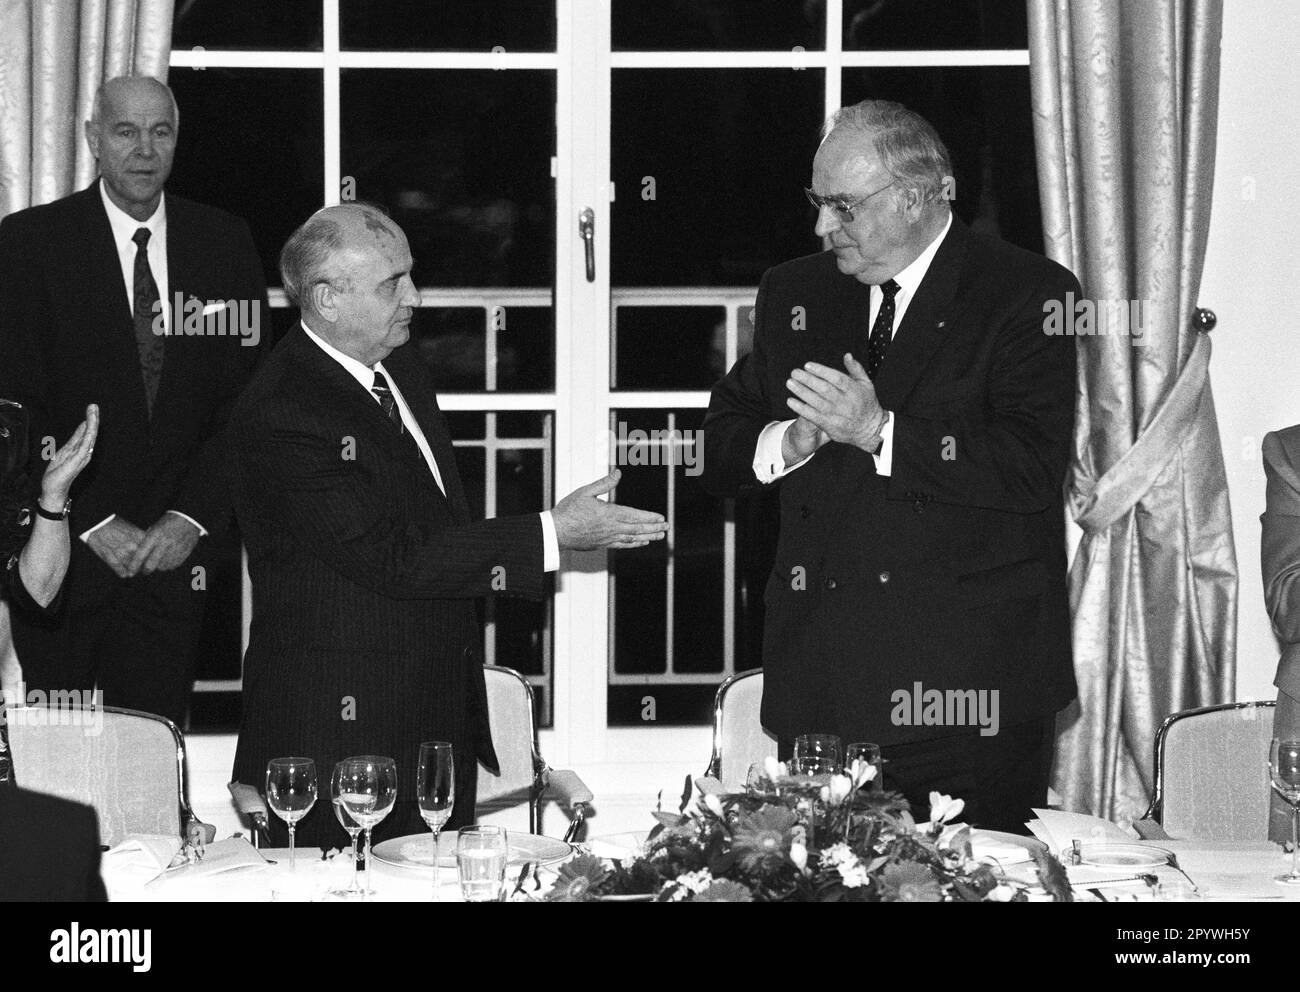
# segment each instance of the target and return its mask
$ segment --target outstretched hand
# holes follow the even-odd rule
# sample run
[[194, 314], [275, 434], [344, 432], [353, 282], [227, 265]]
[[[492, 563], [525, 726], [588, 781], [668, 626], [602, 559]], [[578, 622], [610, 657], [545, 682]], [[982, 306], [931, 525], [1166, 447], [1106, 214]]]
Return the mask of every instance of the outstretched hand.
[[91, 403], [86, 409], [86, 418], [77, 428], [65, 444], [57, 449], [46, 468], [41, 483], [41, 505], [50, 512], [58, 512], [66, 501], [74, 480], [90, 462], [99, 428], [99, 407]]
[[579, 488], [560, 501], [552, 510], [560, 549], [583, 550], [637, 548], [664, 537], [669, 526], [661, 514], [600, 500], [599, 496], [609, 493], [617, 486], [621, 473], [617, 468], [604, 478]]

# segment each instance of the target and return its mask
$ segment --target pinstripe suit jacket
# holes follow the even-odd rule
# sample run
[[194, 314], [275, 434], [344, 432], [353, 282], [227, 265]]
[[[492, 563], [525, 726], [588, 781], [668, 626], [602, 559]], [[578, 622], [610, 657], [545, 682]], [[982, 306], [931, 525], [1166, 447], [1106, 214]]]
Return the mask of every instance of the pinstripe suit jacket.
[[[475, 601], [505, 580], [504, 594], [540, 598], [544, 589], [542, 526], [538, 514], [471, 521], [456, 467], [450, 437], [426, 368], [410, 346], [396, 350], [383, 361], [431, 445], [448, 492], [445, 498], [413, 444], [399, 435], [370, 394], [296, 326], [278, 346], [238, 402], [233, 418], [236, 511], [248, 550], [253, 596], [252, 626], [244, 668], [243, 716], [233, 779], [261, 786], [268, 759], [289, 754], [315, 758], [324, 785], [334, 762], [353, 754], [387, 754], [398, 762], [399, 800], [413, 798], [418, 744], [428, 739], [453, 741], [458, 775], [472, 771], [474, 755], [496, 768], [487, 722], [480, 630]], [[309, 820], [324, 830], [330, 821], [316, 815]]]

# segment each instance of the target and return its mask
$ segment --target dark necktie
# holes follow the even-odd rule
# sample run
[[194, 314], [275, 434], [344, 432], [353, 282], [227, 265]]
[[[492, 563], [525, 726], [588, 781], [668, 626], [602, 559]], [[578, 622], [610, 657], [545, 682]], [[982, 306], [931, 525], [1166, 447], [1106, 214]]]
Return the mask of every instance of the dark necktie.
[[880, 307], [870, 333], [867, 351], [867, 359], [865, 366], [868, 375], [873, 381], [884, 359], [892, 338], [895, 313], [895, 305], [894, 298], [901, 287], [892, 279], [880, 285], [882, 299]]
[[137, 246], [134, 266], [133, 307], [133, 323], [146, 393], [148, 411], [151, 418], [163, 363], [164, 340], [162, 335], [154, 333], [155, 320], [161, 318], [161, 311], [157, 306], [160, 296], [148, 262], [147, 247], [151, 234], [149, 228], [140, 227], [131, 238]]
[[372, 391], [379, 400], [380, 405], [388, 419], [394, 424], [399, 434], [403, 436], [407, 434], [396, 400], [383, 373], [375, 370]]

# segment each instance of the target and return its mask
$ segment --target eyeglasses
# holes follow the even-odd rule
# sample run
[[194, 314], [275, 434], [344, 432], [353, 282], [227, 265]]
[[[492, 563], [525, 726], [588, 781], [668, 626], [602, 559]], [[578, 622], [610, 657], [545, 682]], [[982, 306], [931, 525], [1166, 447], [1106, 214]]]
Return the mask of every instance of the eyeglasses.
[[811, 204], [819, 210], [827, 206], [834, 210], [841, 222], [850, 223], [855, 219], [854, 210], [876, 195], [894, 185], [894, 180], [889, 184], [852, 202], [846, 202], [843, 198], [835, 197], [823, 197], [813, 192], [811, 188], [804, 188], [805, 194]]

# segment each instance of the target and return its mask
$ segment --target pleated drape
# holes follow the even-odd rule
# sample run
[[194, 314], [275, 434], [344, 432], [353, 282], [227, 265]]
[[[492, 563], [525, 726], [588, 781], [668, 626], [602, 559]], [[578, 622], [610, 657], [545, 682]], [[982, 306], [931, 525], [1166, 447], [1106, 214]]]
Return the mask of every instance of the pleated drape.
[[95, 91], [104, 80], [122, 75], [148, 75], [167, 81], [174, 0], [0, 0], [0, 217], [32, 205], [49, 202], [90, 184], [96, 167], [84, 139], [83, 122], [89, 117]]
[[1068, 504], [1083, 533], [1070, 573], [1079, 702], [1062, 720], [1054, 785], [1068, 807], [1125, 822], [1144, 813], [1152, 785], [1153, 736], [1170, 711], [1227, 700], [1234, 694], [1237, 570], [1225, 471], [1209, 378], [1211, 339], [1197, 330], [1199, 288], [1210, 215], [1217, 119], [1222, 0], [1029, 0], [1031, 87], [1047, 253], [1078, 274], [1087, 297], [1103, 305], [1127, 305], [1130, 334], [1079, 335], [1078, 415]]

